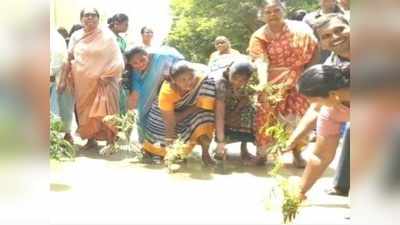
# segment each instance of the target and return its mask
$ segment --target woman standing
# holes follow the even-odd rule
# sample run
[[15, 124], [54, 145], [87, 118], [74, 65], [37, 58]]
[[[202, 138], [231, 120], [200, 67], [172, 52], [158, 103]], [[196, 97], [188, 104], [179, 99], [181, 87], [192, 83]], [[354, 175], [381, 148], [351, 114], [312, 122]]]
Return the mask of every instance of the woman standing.
[[212, 165], [216, 163], [211, 159], [209, 152], [209, 147], [213, 136], [215, 119], [214, 116], [215, 96], [216, 90], [213, 78], [209, 78], [202, 74], [196, 74], [190, 63], [186, 61], [179, 61], [173, 66], [171, 74], [168, 81], [164, 81], [161, 87], [158, 97], [153, 103], [148, 115], [145, 117], [144, 128], [145, 133], [144, 150], [149, 153], [163, 157], [167, 154], [165, 148], [179, 138], [188, 145], [186, 152], [188, 155], [198, 143], [202, 148], [202, 159], [205, 165]]
[[[118, 82], [124, 66], [122, 55], [115, 39], [115, 35], [107, 29], [101, 29], [98, 27], [99, 23], [99, 14], [97, 10], [93, 8], [89, 8], [81, 10], [80, 17], [83, 28], [72, 35], [69, 45], [69, 59], [66, 66], [68, 71], [70, 70], [70, 77], [72, 81], [73, 92], [76, 103], [76, 109], [78, 118], [78, 131], [82, 139], [89, 139], [84, 149], [92, 148], [97, 146], [96, 140], [107, 140], [107, 145], [100, 152], [106, 153], [112, 151], [111, 145], [114, 141], [116, 136], [116, 129], [106, 124], [102, 121], [105, 116], [110, 115], [117, 114], [119, 110]], [[67, 78], [64, 82], [63, 86], [65, 86]]]
[[154, 32], [151, 28], [145, 26], [141, 28], [142, 46], [144, 49], [148, 49], [153, 46], [152, 43]]
[[237, 55], [240, 55], [240, 52], [232, 48], [231, 49], [231, 44], [228, 38], [224, 36], [217, 36], [214, 42], [214, 45], [216, 49], [216, 51], [211, 54], [210, 57], [208, 66], [209, 66], [211, 71], [214, 71], [219, 69], [226, 68], [232, 61], [231, 59]]
[[[128, 29], [129, 21], [129, 19], [127, 15], [120, 13], [122, 14], [115, 14], [113, 17], [109, 18], [107, 22], [108, 22], [110, 30], [116, 35], [117, 41], [122, 54], [124, 54], [125, 50], [126, 50], [127, 44], [126, 40], [122, 37], [121, 38], [120, 33], [126, 33]], [[120, 98], [119, 102], [120, 108], [120, 113], [124, 115], [127, 111], [127, 102], [129, 91], [129, 80], [127, 76], [127, 73], [123, 73], [123, 76], [120, 85], [119, 84], [120, 90]]]
[[125, 52], [127, 45], [127, 43], [125, 39], [118, 34], [122, 33], [126, 33], [128, 29], [129, 23], [129, 19], [127, 15], [120, 13], [121, 14], [116, 14], [112, 17], [108, 19], [107, 24], [108, 22], [109, 27], [113, 32], [116, 35], [118, 44], [120, 49], [122, 53]]
[[[249, 44], [249, 51], [250, 55], [256, 63], [261, 86], [267, 84], [284, 84], [285, 88], [281, 88], [280, 92], [284, 99], [276, 107], [272, 107], [267, 104], [267, 97], [265, 92], [261, 92], [258, 100], [261, 106], [257, 108], [256, 121], [256, 139], [258, 150], [258, 156], [256, 162], [261, 164], [265, 162], [266, 158], [266, 151], [271, 141], [271, 137], [266, 134], [265, 129], [274, 121], [269, 121], [271, 113], [277, 116], [282, 115], [286, 121], [295, 121], [303, 115], [308, 106], [307, 100], [297, 92], [295, 85], [302, 72], [308, 66], [318, 61], [317, 41], [313, 34], [312, 30], [303, 22], [288, 20], [284, 20], [284, 8], [282, 4], [279, 0], [267, 0], [263, 8], [263, 13], [266, 24], [258, 30], [252, 34]], [[304, 167], [305, 162], [300, 153], [300, 148], [293, 152], [294, 160], [294, 165], [298, 167]]]

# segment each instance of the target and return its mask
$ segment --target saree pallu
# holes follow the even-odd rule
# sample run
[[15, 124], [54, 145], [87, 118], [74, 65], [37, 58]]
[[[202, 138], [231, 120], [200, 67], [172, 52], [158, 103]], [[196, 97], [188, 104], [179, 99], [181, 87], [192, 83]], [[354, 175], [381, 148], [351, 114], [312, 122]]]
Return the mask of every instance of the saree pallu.
[[[215, 86], [215, 82], [213, 78], [208, 77], [200, 80], [196, 88], [191, 91], [181, 98], [175, 105], [175, 112], [179, 112], [184, 110], [193, 105], [195, 105], [203, 110], [190, 114], [180, 122], [176, 124], [175, 130], [177, 137], [187, 144], [186, 154], [190, 154], [195, 145], [199, 143], [197, 141], [200, 136], [207, 135], [211, 140], [213, 135], [215, 124], [215, 117], [214, 110], [216, 90]], [[153, 103], [151, 108], [145, 119], [144, 133], [144, 150], [158, 156], [165, 156], [166, 152], [165, 131], [165, 125], [159, 105], [158, 98]]]

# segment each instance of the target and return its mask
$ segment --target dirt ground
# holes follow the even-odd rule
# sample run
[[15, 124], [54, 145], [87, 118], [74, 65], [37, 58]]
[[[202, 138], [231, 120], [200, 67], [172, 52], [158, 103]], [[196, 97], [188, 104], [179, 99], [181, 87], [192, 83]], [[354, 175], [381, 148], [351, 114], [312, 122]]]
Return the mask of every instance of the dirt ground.
[[[145, 164], [137, 160], [131, 153], [121, 152], [108, 156], [102, 156], [98, 154], [98, 149], [93, 149], [79, 153], [74, 162], [51, 162], [51, 170], [50, 185], [52, 206], [50, 212], [52, 224], [207, 224], [280, 224], [282, 219], [279, 209], [268, 207], [268, 194], [275, 181], [267, 174], [273, 163], [269, 161], [266, 167], [243, 166], [238, 158], [240, 144], [232, 144], [228, 146], [229, 161], [214, 168], [207, 168], [202, 165], [199, 157], [200, 149], [196, 148], [188, 162], [178, 173], [170, 174], [163, 165], [157, 165]], [[294, 222], [298, 224], [350, 224], [350, 209], [349, 198], [325, 195], [324, 189], [331, 186], [339, 151], [334, 162], [324, 175], [309, 192], [307, 201]], [[297, 180], [304, 170], [294, 168], [291, 164], [291, 154], [284, 155], [285, 167], [282, 173]], [[250, 151], [254, 153], [255, 147], [248, 143]], [[307, 158], [310, 150], [306, 150], [302, 154]]]

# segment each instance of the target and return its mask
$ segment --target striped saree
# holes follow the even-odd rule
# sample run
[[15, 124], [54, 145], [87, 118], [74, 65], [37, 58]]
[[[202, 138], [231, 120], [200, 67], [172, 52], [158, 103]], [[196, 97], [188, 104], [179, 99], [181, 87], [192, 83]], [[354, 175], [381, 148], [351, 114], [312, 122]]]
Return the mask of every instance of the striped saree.
[[[179, 112], [183, 111], [189, 107], [195, 105], [199, 108], [201, 108], [201, 112], [192, 113], [187, 116], [175, 126], [177, 137], [181, 138], [188, 145], [187, 154], [189, 154], [197, 143], [199, 136], [207, 135], [211, 140], [213, 135], [215, 119], [214, 110], [216, 90], [214, 78], [208, 77], [200, 77], [195, 88], [188, 93], [176, 99], [174, 106], [174, 111]], [[144, 131], [145, 135], [144, 150], [153, 154], [161, 156], [165, 156], [166, 152], [165, 131], [165, 124], [161, 112], [159, 101], [160, 97], [154, 101], [150, 110], [145, 119]], [[171, 96], [178, 96], [172, 89], [172, 93], [168, 82], [165, 80], [160, 90], [159, 97], [168, 92]]]

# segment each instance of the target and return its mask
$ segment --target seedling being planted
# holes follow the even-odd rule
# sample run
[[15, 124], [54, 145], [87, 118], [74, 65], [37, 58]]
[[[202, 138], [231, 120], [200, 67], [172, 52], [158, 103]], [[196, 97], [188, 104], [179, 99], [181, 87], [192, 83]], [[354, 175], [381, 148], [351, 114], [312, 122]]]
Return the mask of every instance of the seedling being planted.
[[181, 138], [177, 138], [171, 145], [167, 146], [166, 151], [167, 152], [164, 159], [168, 169], [169, 173], [174, 173], [178, 171], [181, 167], [181, 164], [187, 159], [188, 153], [188, 149], [189, 145], [185, 143], [184, 142]]

